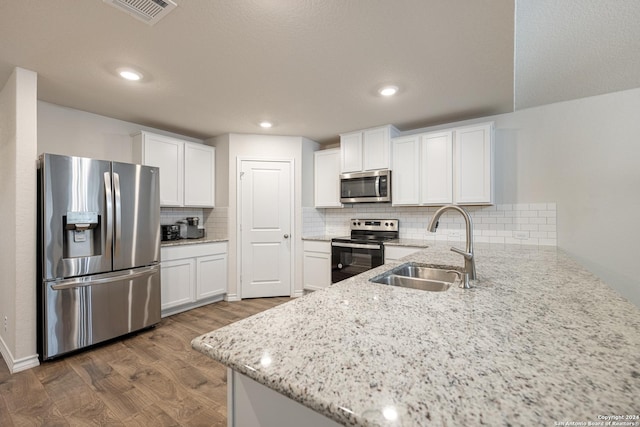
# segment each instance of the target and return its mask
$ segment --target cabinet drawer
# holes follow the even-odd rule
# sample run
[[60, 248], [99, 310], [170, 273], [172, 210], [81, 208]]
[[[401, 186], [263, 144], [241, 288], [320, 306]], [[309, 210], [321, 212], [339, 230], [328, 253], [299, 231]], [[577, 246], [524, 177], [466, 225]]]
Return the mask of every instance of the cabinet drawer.
[[329, 254], [331, 253], [331, 246], [330, 242], [318, 241], [304, 241], [303, 246], [305, 252], [317, 252]]
[[227, 251], [227, 242], [214, 242], [212, 243], [204, 243], [189, 245], [190, 244], [164, 247], [161, 248], [161, 260], [164, 261], [187, 258], [191, 258], [226, 253]]
[[417, 247], [403, 246], [386, 246], [386, 244], [384, 248], [385, 254], [384, 252], [385, 258], [385, 262], [391, 260], [398, 260], [404, 257], [412, 254], [418, 252], [424, 248]]

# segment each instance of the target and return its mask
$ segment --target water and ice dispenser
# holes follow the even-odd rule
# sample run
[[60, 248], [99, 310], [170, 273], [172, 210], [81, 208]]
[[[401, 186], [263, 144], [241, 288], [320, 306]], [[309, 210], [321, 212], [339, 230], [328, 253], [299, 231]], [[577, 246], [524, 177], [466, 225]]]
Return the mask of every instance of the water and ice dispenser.
[[68, 212], [63, 217], [64, 240], [63, 244], [64, 250], [64, 258], [74, 258], [101, 255], [101, 238], [100, 215], [96, 212], [77, 212]]

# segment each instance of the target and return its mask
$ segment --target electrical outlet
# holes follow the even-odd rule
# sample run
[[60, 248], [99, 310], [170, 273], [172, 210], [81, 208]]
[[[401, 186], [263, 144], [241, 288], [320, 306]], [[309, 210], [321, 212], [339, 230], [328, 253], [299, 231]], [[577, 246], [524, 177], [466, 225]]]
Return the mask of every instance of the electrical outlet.
[[517, 239], [521, 239], [524, 240], [529, 238], [528, 232], [524, 231], [514, 231], [513, 233], [513, 237]]

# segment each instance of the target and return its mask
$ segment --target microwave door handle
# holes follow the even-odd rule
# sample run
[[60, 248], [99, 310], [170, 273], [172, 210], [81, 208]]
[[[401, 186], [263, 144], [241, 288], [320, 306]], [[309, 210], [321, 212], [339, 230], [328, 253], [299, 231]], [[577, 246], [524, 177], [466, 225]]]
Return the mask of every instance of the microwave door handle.
[[104, 175], [105, 203], [106, 229], [106, 249], [107, 253], [111, 253], [112, 248], [113, 220], [113, 202], [112, 189], [111, 176], [110, 172], [105, 172]]
[[375, 187], [376, 197], [381, 197], [380, 192], [380, 176], [377, 176], [375, 182]]
[[113, 173], [113, 177], [115, 205], [115, 227], [114, 250], [114, 255], [118, 254], [120, 250], [121, 242], [122, 216], [121, 199], [121, 195], [119, 177], [119, 173]]

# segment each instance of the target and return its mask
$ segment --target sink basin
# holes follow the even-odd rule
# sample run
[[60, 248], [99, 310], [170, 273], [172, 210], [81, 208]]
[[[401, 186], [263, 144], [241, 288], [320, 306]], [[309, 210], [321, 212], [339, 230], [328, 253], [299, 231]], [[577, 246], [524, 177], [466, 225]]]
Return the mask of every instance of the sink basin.
[[431, 291], [446, 291], [454, 284], [458, 285], [462, 283], [462, 273], [458, 271], [446, 268], [441, 268], [412, 262], [403, 264], [397, 267], [371, 279], [372, 282], [402, 287]]

